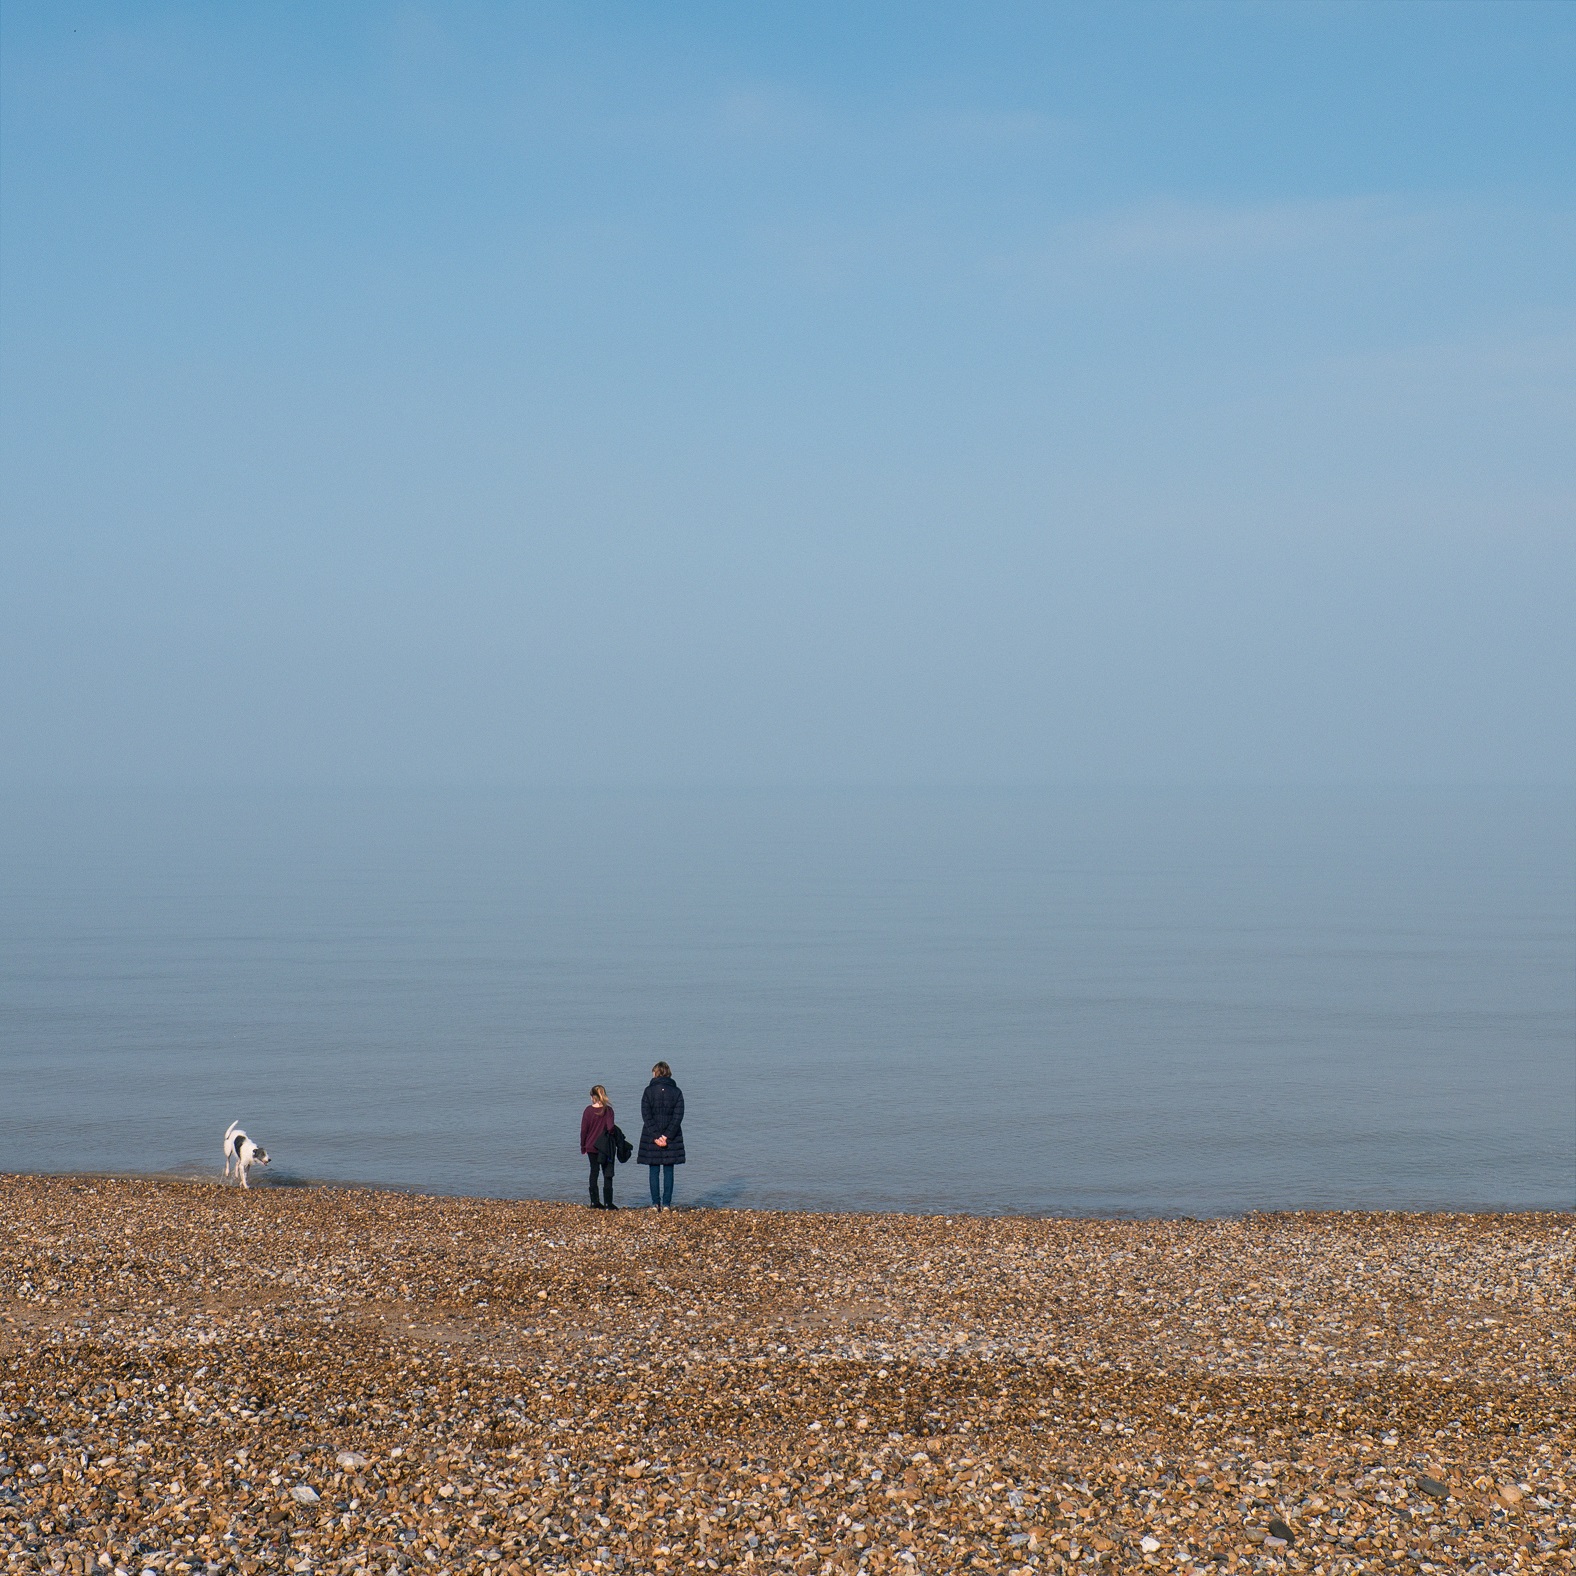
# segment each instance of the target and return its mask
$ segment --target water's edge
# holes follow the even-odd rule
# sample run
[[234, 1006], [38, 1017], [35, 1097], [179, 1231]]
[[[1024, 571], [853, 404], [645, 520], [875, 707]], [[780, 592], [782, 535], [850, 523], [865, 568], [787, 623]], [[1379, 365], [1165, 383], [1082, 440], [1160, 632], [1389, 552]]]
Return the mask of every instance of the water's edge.
[[[1205, 1223], [1253, 1220], [1295, 1220], [1312, 1224], [1390, 1218], [1449, 1220], [1539, 1218], [1568, 1215], [1576, 1222], [1576, 1203], [1523, 1206], [1481, 1204], [1447, 1208], [1417, 1209], [1374, 1207], [1275, 1206], [1197, 1214], [1144, 1211], [1118, 1213], [954, 1210], [929, 1212], [906, 1209], [824, 1209], [675, 1202], [672, 1212], [825, 1216], [831, 1218], [981, 1220], [1130, 1224]], [[455, 1193], [424, 1186], [290, 1176], [253, 1180], [249, 1192], [300, 1191], [440, 1199], [479, 1204], [524, 1204], [591, 1213], [583, 1199], [524, 1195]], [[13, 1171], [0, 1173], [0, 1180], [41, 1180], [89, 1184], [102, 1181], [158, 1184], [245, 1192], [221, 1177], [186, 1171]], [[642, 1196], [619, 1211], [636, 1212], [651, 1210], [648, 1202]]]

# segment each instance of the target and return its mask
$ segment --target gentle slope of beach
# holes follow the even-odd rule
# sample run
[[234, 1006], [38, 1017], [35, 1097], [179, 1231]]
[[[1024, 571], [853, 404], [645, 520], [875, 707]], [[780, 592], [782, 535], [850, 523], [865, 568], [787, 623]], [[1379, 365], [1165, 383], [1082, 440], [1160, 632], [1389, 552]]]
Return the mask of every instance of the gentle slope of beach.
[[1292, 1569], [1313, 1571], [1570, 1569], [1576, 1456], [1576, 1220], [1562, 1213], [1483, 1216], [1315, 1215], [1179, 1222], [630, 1211], [338, 1190], [253, 1189], [117, 1178], [0, 1178], [0, 1543], [12, 1567], [225, 1570], [837, 1570]]

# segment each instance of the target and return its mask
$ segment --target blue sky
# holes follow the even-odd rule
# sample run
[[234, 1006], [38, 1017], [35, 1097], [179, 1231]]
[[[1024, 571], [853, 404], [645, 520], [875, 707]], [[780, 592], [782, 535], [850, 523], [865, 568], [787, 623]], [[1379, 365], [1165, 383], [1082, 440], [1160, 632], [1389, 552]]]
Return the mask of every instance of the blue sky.
[[1576, 781], [1576, 6], [102, 5], [8, 1], [0, 18], [0, 774], [14, 783], [891, 783]]

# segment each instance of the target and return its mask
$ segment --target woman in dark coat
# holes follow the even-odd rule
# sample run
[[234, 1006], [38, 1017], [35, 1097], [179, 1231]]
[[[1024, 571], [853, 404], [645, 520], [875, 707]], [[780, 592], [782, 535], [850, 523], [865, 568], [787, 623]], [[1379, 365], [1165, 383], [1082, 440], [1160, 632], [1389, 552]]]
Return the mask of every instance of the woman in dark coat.
[[652, 1203], [659, 1211], [671, 1207], [674, 1182], [674, 1166], [686, 1162], [682, 1126], [684, 1099], [667, 1063], [659, 1061], [654, 1067], [652, 1078], [642, 1096], [641, 1107], [643, 1126], [638, 1155], [639, 1163], [648, 1165]]

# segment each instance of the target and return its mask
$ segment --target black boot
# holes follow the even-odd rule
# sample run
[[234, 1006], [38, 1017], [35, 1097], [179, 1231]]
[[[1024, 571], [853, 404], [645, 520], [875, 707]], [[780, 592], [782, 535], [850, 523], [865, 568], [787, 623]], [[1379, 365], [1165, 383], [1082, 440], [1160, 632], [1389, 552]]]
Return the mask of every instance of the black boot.
[[604, 1173], [603, 1186], [603, 1201], [601, 1207], [610, 1210], [618, 1208], [613, 1201], [613, 1186], [611, 1171]]
[[594, 1209], [603, 1208], [598, 1195], [597, 1180], [594, 1173], [590, 1181], [590, 1206]]

